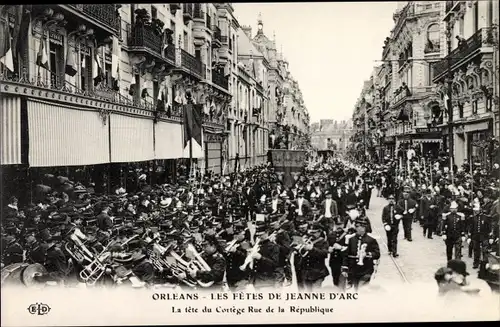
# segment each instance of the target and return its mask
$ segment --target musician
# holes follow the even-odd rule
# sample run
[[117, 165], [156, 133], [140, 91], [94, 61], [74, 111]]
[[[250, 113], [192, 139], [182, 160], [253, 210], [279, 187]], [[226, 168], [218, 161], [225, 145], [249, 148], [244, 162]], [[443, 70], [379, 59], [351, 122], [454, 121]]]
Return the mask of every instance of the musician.
[[245, 290], [249, 282], [249, 271], [247, 270], [242, 271], [240, 267], [245, 261], [247, 256], [247, 252], [250, 247], [246, 228], [242, 221], [238, 221], [234, 223], [234, 235], [235, 245], [227, 249], [226, 256], [227, 269], [226, 272], [226, 281], [229, 287], [232, 292], [241, 291]]
[[278, 216], [270, 218], [273, 219], [270, 223], [270, 228], [272, 232], [270, 240], [279, 246], [279, 257], [278, 264], [276, 268], [276, 287], [278, 288], [282, 286], [284, 281], [286, 277], [285, 270], [292, 248], [291, 247], [291, 238], [289, 234], [283, 229], [283, 225]]
[[380, 257], [380, 249], [377, 241], [366, 233], [367, 221], [358, 217], [355, 222], [356, 230], [355, 236], [349, 238], [347, 246], [346, 255], [343, 262], [342, 273], [345, 277], [349, 276], [355, 291], [360, 287], [369, 283], [374, 272], [376, 261], [378, 261]]
[[12, 235], [9, 235], [2, 238], [2, 261], [6, 266], [11, 264], [23, 262], [23, 249], [19, 242], [17, 241], [16, 237]]
[[329, 260], [329, 264], [333, 278], [333, 282], [335, 286], [340, 286], [341, 269], [344, 258], [345, 251], [347, 250], [346, 242], [346, 238], [347, 234], [342, 227], [338, 227], [335, 232], [329, 234], [328, 239], [329, 246], [328, 251], [330, 254]]
[[490, 232], [492, 229], [491, 219], [484, 213], [481, 210], [479, 206], [475, 206], [473, 212], [473, 216], [470, 223], [467, 227], [468, 240], [466, 241], [472, 245], [473, 257], [473, 269], [479, 268], [480, 260], [482, 255], [488, 247], [488, 243], [490, 236]]
[[464, 214], [457, 211], [458, 205], [454, 200], [449, 207], [450, 212], [444, 214], [443, 217], [444, 224], [443, 229], [443, 233], [442, 237], [445, 242], [446, 246], [447, 261], [452, 260], [453, 250], [455, 254], [455, 259], [460, 259], [462, 255], [461, 251], [462, 249], [462, 242], [465, 241], [465, 235], [466, 229], [465, 222], [465, 218]]
[[362, 192], [361, 196], [363, 200], [366, 205], [366, 209], [369, 209], [372, 193], [373, 186], [371, 180], [372, 179], [365, 179], [365, 180], [362, 186]]
[[226, 220], [222, 224], [223, 231], [222, 229], [221, 233], [217, 236], [221, 239], [227, 242], [229, 242], [233, 240], [235, 235], [234, 236], [235, 232], [233, 227], [233, 223], [230, 222]]
[[395, 198], [393, 194], [388, 195], [389, 204], [384, 207], [382, 211], [382, 221], [384, 225], [384, 229], [386, 230], [388, 250], [390, 255], [394, 257], [398, 257], [397, 244], [398, 240], [397, 238], [399, 231], [399, 224], [400, 216], [396, 217], [397, 214], [395, 208]]
[[223, 284], [223, 280], [226, 269], [226, 261], [223, 255], [217, 251], [217, 246], [218, 246], [216, 238], [212, 237], [206, 237], [201, 245], [204, 247], [204, 252], [201, 257], [207, 263], [210, 268], [210, 271], [191, 269], [189, 271], [189, 275], [193, 278], [200, 280], [204, 283], [213, 282], [213, 283], [210, 289], [215, 290], [222, 290]]
[[333, 201], [332, 195], [330, 191], [326, 191], [325, 194], [325, 200], [323, 200], [320, 206], [320, 215], [323, 216], [328, 219], [333, 219], [337, 225], [338, 223], [338, 210], [337, 203], [334, 199]]
[[429, 239], [432, 239], [433, 232], [435, 231], [437, 220], [437, 214], [436, 209], [437, 207], [435, 199], [431, 196], [431, 192], [429, 188], [424, 189], [424, 194], [420, 200], [420, 204], [419, 208], [420, 212], [420, 217], [423, 224], [423, 235]]
[[44, 265], [52, 279], [59, 283], [63, 281], [69, 272], [68, 261], [66, 257], [60, 247], [55, 244], [50, 238], [49, 241], [45, 242], [40, 245], [42, 249], [42, 253], [45, 253], [45, 258]]
[[253, 284], [255, 289], [275, 288], [276, 282], [276, 269], [279, 264], [279, 260], [280, 250], [278, 245], [270, 241], [269, 238], [268, 227], [266, 223], [262, 221], [256, 221], [256, 229], [255, 236], [261, 241], [256, 245], [260, 249], [251, 254], [251, 256], [254, 260], [253, 279]]
[[320, 287], [324, 279], [329, 273], [324, 260], [328, 257], [328, 244], [326, 239], [322, 237], [322, 232], [321, 225], [317, 223], [312, 223], [308, 232], [308, 240], [299, 254], [302, 258], [300, 263], [301, 285], [298, 286], [309, 292]]
[[406, 185], [403, 189], [402, 197], [399, 201], [397, 205], [397, 210], [396, 208], [397, 213], [403, 215], [402, 220], [404, 232], [404, 236], [407, 241], [411, 242], [412, 240], [411, 232], [413, 219], [414, 217], [414, 213], [418, 206], [416, 201], [410, 198], [410, 187]]
[[109, 212], [111, 209], [110, 205], [106, 203], [101, 203], [101, 210], [99, 214], [96, 218], [97, 220], [97, 225], [100, 230], [105, 232], [110, 233], [111, 228], [113, 227], [113, 223], [111, 217], [109, 216]]

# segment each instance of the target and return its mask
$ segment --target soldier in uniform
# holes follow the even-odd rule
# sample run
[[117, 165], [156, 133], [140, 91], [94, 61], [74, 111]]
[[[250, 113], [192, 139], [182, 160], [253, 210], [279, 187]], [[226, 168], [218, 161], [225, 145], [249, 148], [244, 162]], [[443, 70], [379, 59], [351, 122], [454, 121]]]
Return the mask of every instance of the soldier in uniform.
[[333, 278], [333, 282], [335, 286], [340, 286], [341, 269], [344, 257], [345, 252], [347, 249], [346, 242], [346, 238], [347, 234], [342, 227], [338, 227], [335, 232], [330, 234], [328, 238], [329, 247], [328, 250], [330, 254], [329, 260], [329, 264]]
[[402, 220], [404, 232], [404, 236], [407, 241], [411, 242], [412, 240], [411, 232], [413, 219], [414, 218], [414, 214], [418, 206], [416, 201], [410, 198], [410, 187], [406, 185], [403, 189], [402, 197], [399, 201], [397, 207], [397, 213], [402, 215]]
[[246, 230], [244, 224], [240, 221], [234, 223], [234, 236], [236, 243], [233, 247], [229, 248], [226, 257], [227, 268], [226, 273], [226, 279], [229, 289], [234, 292], [245, 290], [249, 282], [248, 280], [249, 276], [248, 270], [243, 271], [239, 268], [245, 261], [249, 247], [249, 242], [245, 239]]
[[432, 236], [435, 229], [437, 217], [436, 210], [437, 206], [434, 199], [431, 195], [430, 189], [426, 188], [424, 192], [425, 193], [422, 197], [420, 201], [420, 207], [419, 205], [420, 215], [421, 221], [423, 225], [423, 233], [424, 237], [427, 236], [427, 238], [432, 239]]
[[222, 290], [223, 284], [224, 275], [226, 270], [226, 261], [223, 255], [217, 251], [218, 245], [218, 240], [214, 237], [206, 237], [202, 243], [204, 249], [204, 253], [202, 255], [203, 260], [207, 263], [210, 268], [210, 271], [197, 270], [189, 269], [189, 275], [193, 278], [200, 280], [205, 283], [210, 282], [214, 282], [210, 288], [210, 289], [215, 290]]
[[476, 206], [473, 211], [473, 216], [467, 229], [468, 233], [468, 238], [467, 243], [472, 244], [473, 258], [473, 269], [479, 268], [480, 261], [482, 253], [488, 246], [489, 234], [491, 230], [491, 220], [482, 212], [478, 206]]
[[20, 263], [24, 261], [23, 258], [23, 249], [17, 240], [15, 236], [9, 235], [2, 238], [2, 262], [5, 266], [16, 263]]
[[328, 243], [326, 239], [322, 237], [322, 226], [317, 223], [312, 223], [311, 228], [308, 232], [309, 240], [304, 246], [302, 253], [301, 268], [302, 280], [305, 291], [310, 292], [320, 287], [324, 279], [329, 273], [324, 261], [328, 255]]
[[355, 223], [356, 233], [351, 236], [347, 242], [347, 250], [342, 269], [342, 274], [346, 277], [350, 274], [350, 279], [355, 290], [358, 290], [359, 287], [367, 284], [370, 282], [372, 274], [374, 273], [376, 261], [378, 261], [380, 257], [380, 249], [377, 241], [366, 233], [367, 222], [363, 219], [358, 218]]
[[286, 277], [285, 272], [285, 267], [286, 267], [289, 255], [291, 252], [291, 239], [288, 233], [284, 230], [281, 222], [275, 218], [275, 220], [270, 223], [271, 231], [272, 229], [273, 240], [271, 240], [279, 246], [279, 260], [278, 265], [276, 268], [276, 275], [277, 288], [281, 287]]
[[449, 213], [445, 213], [442, 218], [444, 222], [443, 231], [442, 237], [446, 244], [446, 252], [448, 261], [452, 259], [453, 255], [453, 250], [455, 253], [455, 259], [460, 259], [462, 255], [461, 251], [462, 249], [462, 242], [465, 241], [465, 235], [466, 229], [465, 222], [465, 218], [464, 214], [457, 211], [458, 205], [454, 200], [449, 207], [450, 211]]
[[382, 211], [382, 221], [384, 225], [384, 229], [386, 230], [388, 250], [390, 255], [394, 257], [398, 257], [399, 255], [397, 250], [397, 246], [399, 229], [399, 224], [400, 216], [396, 217], [397, 215], [395, 208], [395, 198], [393, 194], [388, 195], [389, 204], [384, 207]]
[[279, 258], [280, 250], [278, 245], [270, 241], [266, 223], [262, 221], [256, 221], [256, 229], [255, 236], [260, 239], [259, 247], [259, 251], [251, 254], [254, 261], [253, 278], [253, 285], [255, 289], [274, 289], [276, 282], [276, 269], [279, 264]]

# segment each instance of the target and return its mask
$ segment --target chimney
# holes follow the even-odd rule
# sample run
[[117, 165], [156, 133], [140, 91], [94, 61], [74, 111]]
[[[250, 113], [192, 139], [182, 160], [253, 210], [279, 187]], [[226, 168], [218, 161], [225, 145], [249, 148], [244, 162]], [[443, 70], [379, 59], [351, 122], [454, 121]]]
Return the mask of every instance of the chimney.
[[252, 39], [252, 30], [251, 26], [242, 26], [241, 28], [245, 34], [246, 34], [249, 39]]

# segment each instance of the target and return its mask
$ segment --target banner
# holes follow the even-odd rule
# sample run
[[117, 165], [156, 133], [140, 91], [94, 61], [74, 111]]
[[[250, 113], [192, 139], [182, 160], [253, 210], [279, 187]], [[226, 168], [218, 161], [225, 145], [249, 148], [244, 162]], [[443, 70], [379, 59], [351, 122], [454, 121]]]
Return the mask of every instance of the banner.
[[297, 150], [290, 150], [274, 149], [270, 150], [271, 154], [272, 163], [274, 168], [277, 173], [282, 173], [283, 177], [282, 181], [284, 185], [288, 187], [294, 184], [295, 180], [293, 174], [300, 172], [306, 163], [307, 155], [307, 151]]

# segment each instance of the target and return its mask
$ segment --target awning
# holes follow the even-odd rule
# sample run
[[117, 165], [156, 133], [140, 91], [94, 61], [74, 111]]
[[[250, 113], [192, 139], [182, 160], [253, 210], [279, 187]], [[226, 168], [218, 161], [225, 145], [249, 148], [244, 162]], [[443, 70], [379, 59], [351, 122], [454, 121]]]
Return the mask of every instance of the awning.
[[111, 162], [115, 163], [124, 162], [135, 162], [152, 160], [154, 159], [153, 134], [153, 121], [150, 119], [146, 119], [115, 114], [110, 114], [111, 146]]
[[36, 167], [67, 166], [100, 164], [109, 162], [109, 139], [108, 126], [104, 124], [98, 113], [75, 106], [70, 107], [43, 101], [32, 101], [27, 101], [28, 113], [29, 135], [29, 166]]
[[413, 139], [413, 143], [417, 144], [424, 143], [442, 143], [442, 139]]
[[19, 97], [11, 97], [2, 95], [0, 105], [0, 164], [5, 165], [21, 164], [21, 107], [20, 109], [21, 101]]
[[484, 122], [477, 123], [464, 125], [464, 132], [469, 132], [487, 130], [488, 128], [488, 121], [484, 121]]
[[182, 125], [177, 123], [165, 122], [159, 121], [155, 126], [155, 159], [172, 159], [181, 158], [183, 155], [183, 134]]

